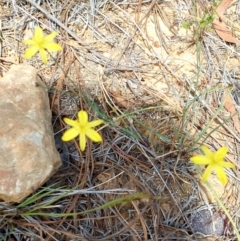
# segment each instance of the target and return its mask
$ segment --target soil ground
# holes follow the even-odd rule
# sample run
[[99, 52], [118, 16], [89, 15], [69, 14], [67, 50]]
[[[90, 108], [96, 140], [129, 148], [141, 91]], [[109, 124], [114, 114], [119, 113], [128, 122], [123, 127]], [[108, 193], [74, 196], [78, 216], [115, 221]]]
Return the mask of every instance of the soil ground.
[[[53, 115], [53, 125], [57, 147], [61, 153], [64, 166], [41, 188], [46, 188], [54, 184], [54, 195], [59, 196], [65, 192], [70, 193], [42, 209], [46, 209], [50, 213], [63, 213], [80, 212], [93, 209], [127, 194], [144, 193], [150, 195], [143, 198], [138, 198], [80, 215], [60, 217], [41, 215], [26, 216], [22, 213], [32, 211], [36, 205], [52, 198], [51, 195], [40, 198], [33, 204], [26, 206], [9, 220], [2, 216], [2, 236], [7, 240], [146, 240], [238, 240], [228, 218], [211, 190], [215, 190], [219, 198], [239, 229], [239, 185], [240, 127], [239, 120], [240, 94], [239, 43], [240, 3], [236, 1], [224, 1], [225, 5], [221, 19], [216, 17], [220, 1], [195, 0], [157, 1], [128, 0], [124, 1], [72, 0], [35, 1], [27, 0], [0, 0], [0, 75], [4, 74], [12, 64], [26, 63], [35, 67], [42, 79], [49, 88], [49, 97]], [[101, 131], [104, 141], [102, 145], [89, 144], [86, 152], [80, 152], [77, 141], [66, 143], [61, 142], [62, 131], [65, 127], [62, 119], [66, 116], [74, 118], [80, 108], [88, 111], [91, 119], [104, 116], [109, 125]], [[235, 164], [237, 169], [227, 171], [229, 182], [224, 187], [213, 173], [209, 180], [210, 187], [200, 181], [201, 177], [195, 166], [189, 161], [189, 157], [199, 152], [199, 148], [202, 144], [207, 145], [212, 151], [226, 145], [230, 149], [226, 159]], [[54, 59], [50, 58], [48, 65], [43, 65], [38, 54], [28, 61], [23, 58], [26, 47], [21, 41], [31, 38], [36, 26], [41, 26], [46, 34], [56, 30], [59, 34], [56, 41], [64, 48], [62, 52], [53, 54]], [[215, 21], [219, 21], [221, 25], [217, 27]], [[6, 204], [0, 204], [2, 211]], [[231, 34], [229, 35], [222, 22]]]

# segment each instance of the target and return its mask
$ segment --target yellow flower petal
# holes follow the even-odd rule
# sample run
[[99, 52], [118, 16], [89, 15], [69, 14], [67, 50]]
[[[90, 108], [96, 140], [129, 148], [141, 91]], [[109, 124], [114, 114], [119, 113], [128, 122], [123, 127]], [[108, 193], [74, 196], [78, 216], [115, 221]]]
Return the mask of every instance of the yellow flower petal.
[[66, 131], [63, 136], [63, 140], [69, 140], [75, 138], [78, 134], [79, 136], [79, 142], [80, 150], [83, 151], [85, 150], [87, 141], [87, 137], [90, 139], [95, 142], [101, 142], [102, 138], [100, 134], [92, 128], [101, 124], [104, 123], [103, 120], [97, 120], [90, 122], [88, 122], [88, 114], [85, 110], [80, 110], [78, 113], [78, 118], [77, 120], [73, 120], [68, 118], [64, 118], [64, 122], [69, 125], [73, 127]]
[[86, 126], [88, 123], [88, 115], [86, 111], [82, 110], [78, 112], [78, 119], [81, 126]]
[[49, 51], [58, 51], [62, 50], [62, 48], [59, 44], [52, 42], [50, 43], [45, 43], [41, 46], [44, 48], [48, 50]]
[[75, 128], [71, 128], [69, 129], [63, 134], [62, 139], [64, 141], [69, 141], [73, 139], [79, 135], [79, 130], [78, 130]]
[[222, 161], [226, 155], [228, 151], [228, 148], [226, 147], [222, 147], [214, 153], [214, 159], [220, 161]]
[[206, 165], [211, 163], [211, 159], [210, 159], [206, 156], [200, 155], [196, 155], [198, 156], [191, 157], [190, 160], [191, 161], [196, 164], [199, 165]]
[[224, 167], [233, 168], [236, 166], [232, 163], [223, 161], [222, 163], [221, 161], [221, 166]]
[[206, 156], [209, 158], [213, 158], [213, 154], [214, 154], [209, 148], [203, 145], [201, 148]]
[[53, 41], [53, 39], [59, 34], [56, 32], [52, 32], [51, 34], [47, 35], [44, 39], [45, 42], [49, 42]]
[[83, 151], [85, 150], [86, 146], [86, 138], [85, 134], [80, 134], [79, 142], [80, 150]]
[[202, 149], [205, 155], [205, 156], [198, 155], [198, 156], [191, 157], [190, 160], [196, 164], [208, 164], [208, 166], [205, 171], [202, 178], [202, 181], [205, 182], [211, 173], [212, 170], [215, 169], [217, 176], [222, 184], [226, 184], [227, 182], [227, 175], [226, 175], [224, 167], [233, 168], [235, 167], [235, 165], [231, 163], [224, 161], [224, 157], [226, 156], [228, 150], [227, 147], [222, 147], [215, 152], [211, 152], [206, 146], [202, 146]]
[[41, 40], [43, 37], [43, 32], [41, 28], [40, 27], [36, 27], [38, 28], [35, 28], [34, 39], [37, 40]]
[[203, 176], [202, 177], [202, 182], [206, 182], [206, 181], [210, 175], [213, 169], [213, 166], [212, 165], [208, 165], [208, 166], [204, 172]]
[[47, 55], [45, 50], [44, 49], [40, 49], [39, 52], [41, 58], [44, 64], [47, 64], [48, 63], [47, 59]]
[[102, 141], [102, 137], [101, 136], [98, 132], [93, 129], [87, 129], [85, 133], [88, 138], [95, 142], [100, 142]]
[[88, 123], [88, 128], [92, 128], [97, 126], [103, 123], [104, 123], [104, 121], [99, 119], [100, 120], [95, 120]]
[[26, 51], [24, 55], [24, 58], [29, 59], [35, 55], [39, 50], [40, 49], [36, 46], [33, 46], [29, 47]]
[[215, 169], [218, 179], [219, 177], [220, 182], [225, 185], [227, 182], [227, 177], [225, 172], [223, 168], [224, 167], [216, 166], [215, 165]]
[[66, 124], [73, 127], [78, 128], [79, 128], [79, 122], [77, 120], [73, 120], [68, 118], [65, 118], [63, 119]]
[[25, 56], [25, 58], [28, 59], [32, 57], [34, 55], [39, 51], [40, 56], [44, 64], [47, 64], [47, 54], [46, 50], [51, 51], [58, 51], [62, 50], [62, 47], [58, 44], [53, 42], [53, 39], [57, 34], [58, 33], [54, 32], [45, 37], [44, 36], [42, 29], [39, 27], [38, 26], [35, 30], [33, 38], [29, 40], [24, 40], [23, 43], [32, 46], [26, 51]]

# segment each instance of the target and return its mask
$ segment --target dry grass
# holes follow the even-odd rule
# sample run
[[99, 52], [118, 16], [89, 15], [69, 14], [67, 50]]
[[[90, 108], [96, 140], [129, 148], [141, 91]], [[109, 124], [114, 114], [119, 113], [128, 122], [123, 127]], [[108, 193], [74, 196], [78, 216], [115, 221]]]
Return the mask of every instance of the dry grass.
[[[0, 73], [5, 73], [12, 63], [28, 63], [23, 59], [24, 47], [21, 40], [30, 36], [36, 26], [40, 25], [46, 33], [55, 30], [59, 32], [58, 41], [63, 47], [63, 51], [53, 57], [48, 66], [43, 66], [38, 56], [27, 62], [35, 67], [48, 87], [57, 147], [61, 153], [63, 166], [26, 204], [12, 205], [2, 202], [0, 206], [2, 240], [105, 240], [146, 240], [237, 240], [236, 236], [228, 220], [207, 187], [199, 182], [199, 175], [195, 168], [189, 161], [189, 157], [203, 143], [214, 149], [227, 144], [230, 152], [227, 158], [238, 166], [234, 171], [228, 170], [229, 182], [225, 189], [218, 183], [214, 175], [210, 183], [220, 196], [223, 203], [239, 229], [239, 135], [228, 112], [223, 106], [223, 90], [229, 90], [238, 111], [240, 102], [239, 93], [239, 58], [238, 47], [224, 42], [217, 36], [210, 25], [206, 29], [198, 29], [197, 24], [190, 27], [188, 31], [182, 28], [182, 21], [198, 22], [206, 11], [211, 12], [214, 8], [213, 2], [204, 0], [188, 1], [114, 1], [38, 0], [1, 0], [0, 5]], [[89, 141], [87, 151], [81, 154], [77, 142], [63, 143], [59, 140], [65, 127], [62, 121], [63, 116], [74, 117], [79, 109], [86, 109], [92, 118], [99, 117], [104, 119], [109, 126], [101, 130], [105, 142], [101, 145], [92, 145]], [[220, 235], [215, 229], [210, 236], [195, 232], [197, 227], [210, 226], [218, 219], [217, 229], [225, 230]], [[239, 24], [239, 3], [235, 2], [225, 16]], [[145, 198], [138, 197], [128, 200], [128, 194], [145, 193]], [[210, 213], [211, 220], [195, 220], [196, 215], [207, 217], [206, 212]], [[111, 201], [122, 197], [127, 198], [107, 207], [103, 206]], [[198, 30], [201, 36], [196, 38]], [[79, 213], [72, 216], [68, 213]]]

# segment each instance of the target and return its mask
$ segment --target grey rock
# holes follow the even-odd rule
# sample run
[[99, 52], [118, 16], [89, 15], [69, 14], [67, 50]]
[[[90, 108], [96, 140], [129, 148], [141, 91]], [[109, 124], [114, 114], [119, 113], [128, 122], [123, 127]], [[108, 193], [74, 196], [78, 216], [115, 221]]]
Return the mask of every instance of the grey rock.
[[51, 120], [51, 112], [47, 92], [47, 88], [37, 76], [37, 72], [32, 66], [22, 65], [13, 65], [10, 69], [0, 80], [0, 171], [0, 199], [10, 202], [19, 202], [33, 192], [45, 182], [57, 171], [61, 164], [61, 159], [56, 149], [54, 141]]
[[226, 217], [222, 214], [218, 213], [216, 213], [212, 210], [208, 209], [211, 207], [202, 207], [191, 214], [190, 223], [191, 228], [192, 228], [194, 233], [201, 233], [206, 235], [210, 235], [213, 234], [217, 236], [220, 236], [224, 234]]

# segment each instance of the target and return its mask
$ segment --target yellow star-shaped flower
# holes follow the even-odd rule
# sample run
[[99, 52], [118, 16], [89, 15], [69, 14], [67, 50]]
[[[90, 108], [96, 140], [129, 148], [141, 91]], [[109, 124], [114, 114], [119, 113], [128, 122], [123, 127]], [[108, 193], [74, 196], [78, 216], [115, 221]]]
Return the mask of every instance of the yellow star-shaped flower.
[[213, 170], [215, 170], [218, 178], [219, 178], [220, 182], [225, 185], [227, 182], [227, 176], [224, 169], [226, 167], [230, 168], [234, 168], [235, 166], [234, 164], [224, 161], [224, 157], [225, 157], [228, 151], [227, 147], [222, 147], [218, 150], [215, 152], [211, 152], [206, 146], [202, 146], [202, 149], [205, 155], [197, 155], [193, 157], [189, 158], [191, 159], [189, 160], [198, 165], [208, 165], [202, 177], [202, 182], [205, 182], [208, 178]]
[[102, 138], [98, 132], [93, 129], [93, 127], [95, 127], [105, 122], [101, 119], [89, 122], [88, 119], [88, 115], [86, 111], [82, 110], [78, 112], [78, 119], [76, 120], [72, 120], [68, 118], [64, 118], [64, 122], [70, 126], [72, 127], [69, 129], [63, 134], [62, 139], [64, 141], [69, 141], [73, 139], [78, 136], [79, 136], [79, 142], [80, 150], [84, 152], [86, 145], [86, 136], [90, 139], [95, 142], [101, 142]]
[[38, 26], [35, 30], [33, 38], [29, 40], [24, 40], [23, 43], [30, 46], [26, 51], [24, 57], [27, 59], [31, 59], [29, 58], [33, 57], [38, 51], [44, 64], [47, 64], [47, 57], [46, 50], [51, 51], [58, 51], [62, 50], [62, 47], [58, 44], [52, 41], [57, 36], [57, 32], [53, 32], [50, 34], [46, 36], [43, 35], [43, 32], [41, 28], [39, 27]]

